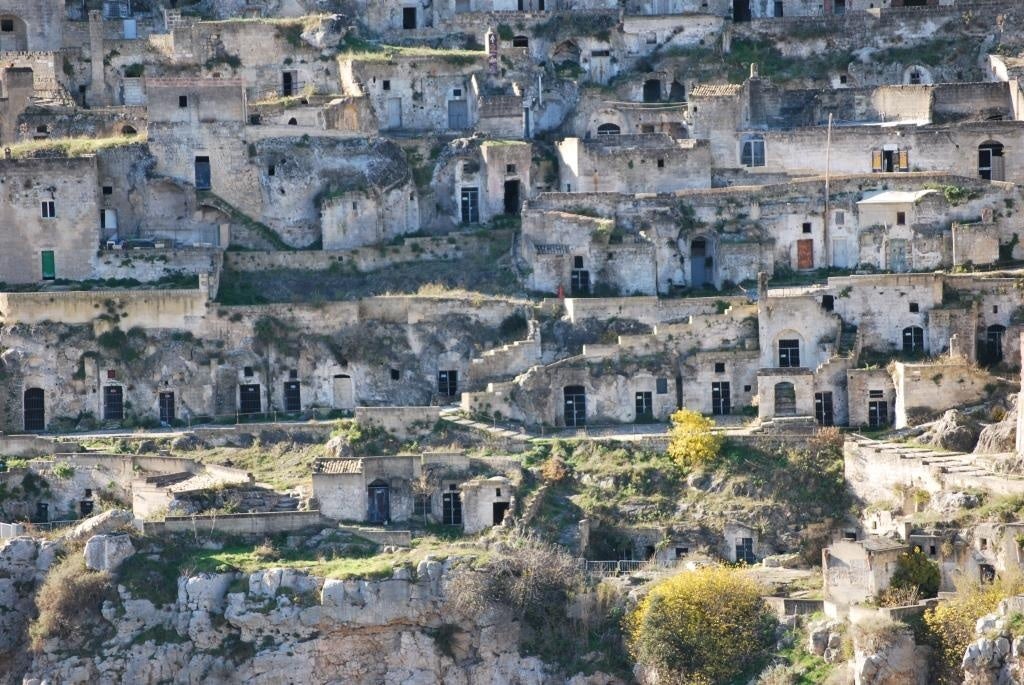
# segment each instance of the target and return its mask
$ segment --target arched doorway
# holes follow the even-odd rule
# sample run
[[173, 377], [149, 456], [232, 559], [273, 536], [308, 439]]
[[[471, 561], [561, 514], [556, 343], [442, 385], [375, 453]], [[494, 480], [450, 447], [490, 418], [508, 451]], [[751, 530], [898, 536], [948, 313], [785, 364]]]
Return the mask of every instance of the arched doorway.
[[980, 178], [986, 180], [1001, 181], [1005, 180], [1005, 167], [1003, 154], [1004, 146], [1000, 143], [993, 140], [982, 142], [978, 149], [978, 171]]
[[922, 328], [918, 326], [913, 326], [903, 329], [902, 338], [902, 345], [903, 353], [909, 355], [920, 355], [924, 354], [924, 332]]
[[27, 33], [27, 27], [24, 21], [18, 17], [13, 15], [5, 14], [0, 16], [0, 52], [5, 51], [14, 51], [23, 52], [28, 50]]
[[618, 125], [610, 123], [606, 123], [598, 126], [597, 131], [597, 135], [618, 135], [622, 132]]
[[354, 386], [351, 376], [344, 374], [338, 374], [333, 377], [333, 391], [334, 407], [337, 409], [352, 409], [355, 407]]
[[695, 289], [709, 286], [713, 284], [714, 254], [710, 243], [705, 237], [695, 237], [690, 244], [690, 287]]
[[24, 391], [23, 403], [24, 421], [24, 430], [29, 431], [45, 431], [45, 394], [43, 389], [37, 388], [29, 388]]
[[791, 416], [796, 415], [796, 403], [795, 388], [792, 382], [780, 382], [775, 385], [774, 390], [774, 416]]
[[121, 130], [121, 134], [124, 136], [132, 136], [137, 135], [137, 131], [134, 126], [129, 125], [125, 125]]
[[367, 488], [368, 501], [367, 520], [372, 523], [387, 523], [390, 519], [390, 487], [385, 481], [378, 479], [370, 483]]

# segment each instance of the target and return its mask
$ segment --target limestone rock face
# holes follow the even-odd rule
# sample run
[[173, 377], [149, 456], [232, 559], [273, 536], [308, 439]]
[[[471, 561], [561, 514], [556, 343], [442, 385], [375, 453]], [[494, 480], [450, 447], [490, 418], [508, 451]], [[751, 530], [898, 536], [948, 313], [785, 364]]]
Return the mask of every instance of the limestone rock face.
[[855, 685], [929, 685], [929, 663], [931, 656], [931, 649], [916, 645], [913, 635], [910, 630], [899, 632], [884, 645], [873, 650], [860, 648], [855, 642], [855, 651], [852, 666]]
[[[89, 656], [63, 652], [59, 643], [47, 644], [30, 665], [24, 682], [82, 683], [125, 682], [141, 685], [164, 683], [292, 683], [366, 685], [492, 685], [552, 685], [566, 682], [539, 659], [518, 654], [519, 625], [498, 607], [473, 616], [458, 615], [446, 602], [444, 588], [454, 560], [443, 562], [427, 558], [415, 572], [398, 568], [391, 578], [380, 580], [339, 580], [318, 578], [294, 569], [271, 568], [251, 573], [201, 574], [178, 580], [177, 600], [162, 607], [119, 586], [117, 599], [105, 602], [101, 616], [114, 627], [113, 635]], [[35, 550], [19, 542], [7, 555], [19, 558], [26, 573], [34, 573]], [[573, 685], [620, 685], [621, 681], [599, 673], [572, 679]]]
[[114, 572], [127, 559], [134, 555], [135, 549], [131, 542], [130, 537], [126, 534], [111, 535], [107, 534], [93, 535], [87, 542], [84, 549], [85, 563], [86, 567], [94, 570], [101, 571]]
[[1011, 407], [1001, 421], [984, 426], [980, 432], [978, 441], [973, 452], [988, 454], [1014, 452], [1015, 448], [1017, 416], [1018, 409], [1015, 398]]
[[335, 14], [330, 16], [321, 16], [317, 22], [310, 25], [301, 33], [301, 39], [311, 46], [319, 50], [337, 48], [344, 39], [348, 32], [349, 22], [344, 15]]
[[69, 540], [82, 540], [97, 535], [111, 533], [132, 524], [134, 517], [132, 512], [126, 510], [112, 509], [86, 519], [73, 527], [65, 538]]

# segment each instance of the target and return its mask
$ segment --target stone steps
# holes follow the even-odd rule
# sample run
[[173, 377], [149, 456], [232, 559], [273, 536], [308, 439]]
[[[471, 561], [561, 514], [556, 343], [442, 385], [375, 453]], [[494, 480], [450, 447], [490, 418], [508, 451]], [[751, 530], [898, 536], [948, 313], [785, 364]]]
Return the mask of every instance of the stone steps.
[[455, 408], [448, 408], [440, 412], [439, 418], [450, 423], [469, 429], [483, 432], [498, 438], [525, 442], [529, 440], [530, 436], [520, 432], [474, 420], [461, 414], [459, 409]]

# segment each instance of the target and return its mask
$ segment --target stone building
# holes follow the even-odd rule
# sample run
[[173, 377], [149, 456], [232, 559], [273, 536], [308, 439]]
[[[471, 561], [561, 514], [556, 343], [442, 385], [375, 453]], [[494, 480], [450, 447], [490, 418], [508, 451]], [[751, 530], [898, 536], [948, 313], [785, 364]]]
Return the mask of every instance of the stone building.
[[568, 138], [558, 143], [560, 177], [563, 191], [567, 193], [613, 192], [618, 193], [653, 192], [670, 192], [687, 188], [706, 188], [711, 186], [709, 148], [705, 142], [691, 139], [675, 140], [663, 132], [638, 135], [622, 135], [616, 124], [603, 124], [614, 129], [598, 130], [598, 135], [588, 140]]
[[36, 0], [27, 3], [22, 0], [3, 0], [0, 4], [0, 52], [32, 52], [59, 51], [63, 46], [63, 32], [65, 16], [65, 0]]
[[875, 536], [871, 536], [861, 540], [838, 540], [822, 551], [822, 570], [824, 577], [825, 599], [841, 605], [856, 604], [874, 598], [889, 586], [899, 555], [910, 550], [906, 543]]
[[100, 190], [97, 174], [97, 161], [94, 155], [75, 158], [33, 158], [0, 160], [0, 183], [5, 200], [0, 203], [0, 231], [4, 248], [0, 253], [0, 281], [11, 283], [29, 283], [57, 279], [84, 280], [93, 275], [100, 238]]

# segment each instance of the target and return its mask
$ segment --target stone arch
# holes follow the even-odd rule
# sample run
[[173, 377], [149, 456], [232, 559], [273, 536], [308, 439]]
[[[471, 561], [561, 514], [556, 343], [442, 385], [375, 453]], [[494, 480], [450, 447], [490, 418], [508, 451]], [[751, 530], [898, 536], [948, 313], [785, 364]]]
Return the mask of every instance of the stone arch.
[[925, 85], [932, 84], [934, 80], [932, 73], [928, 68], [920, 65], [910, 65], [904, 69], [901, 82], [905, 85]]
[[621, 127], [617, 124], [608, 122], [598, 125], [597, 130], [597, 135], [619, 135], [621, 132]]
[[120, 134], [124, 136], [134, 136], [138, 134], [137, 130], [134, 126], [129, 124], [124, 124], [120, 129]]

